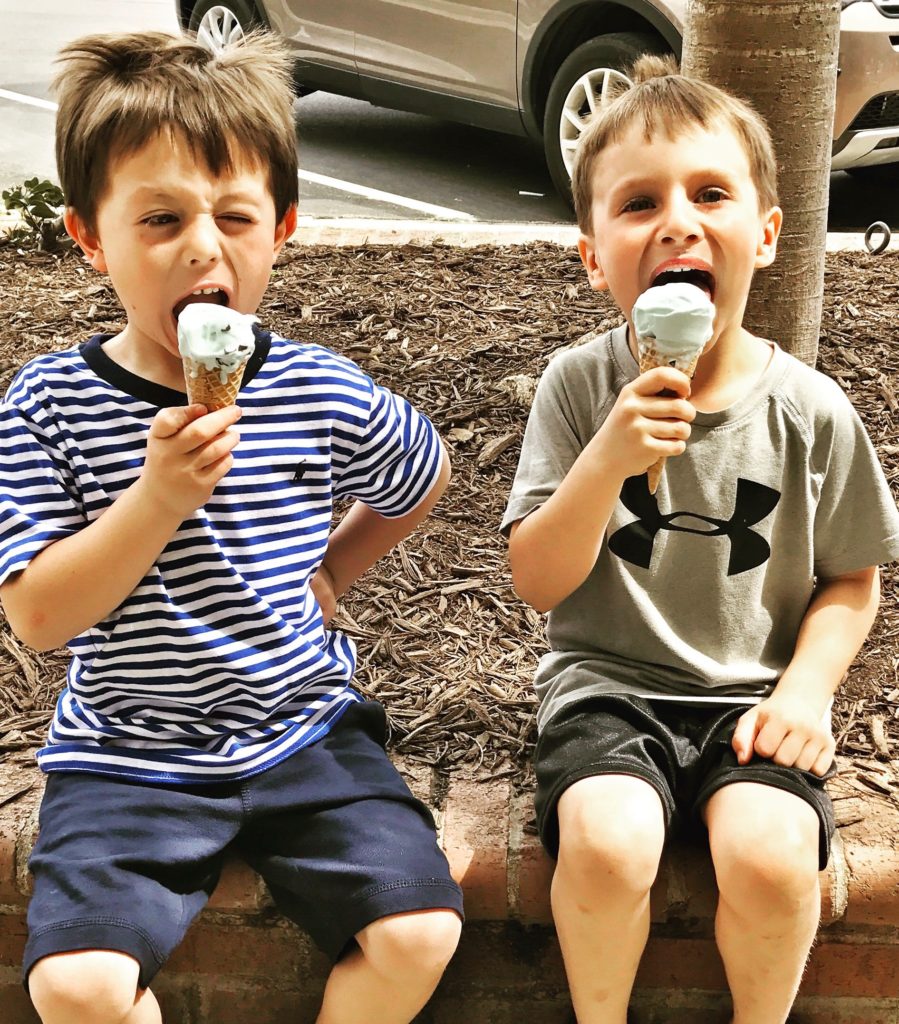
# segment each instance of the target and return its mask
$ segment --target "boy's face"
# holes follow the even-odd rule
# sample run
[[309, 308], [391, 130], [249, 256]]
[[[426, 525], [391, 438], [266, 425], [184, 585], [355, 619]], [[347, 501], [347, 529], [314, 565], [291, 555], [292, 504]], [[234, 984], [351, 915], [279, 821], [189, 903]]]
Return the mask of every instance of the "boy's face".
[[[761, 212], [757, 192], [751, 176], [748, 157], [739, 138], [725, 126], [692, 129], [671, 139], [659, 135], [646, 142], [641, 129], [633, 125], [620, 141], [609, 146], [598, 155], [593, 171], [592, 235], [581, 237], [579, 248], [593, 288], [609, 290], [630, 323], [634, 302], [648, 287], [671, 280], [686, 280], [705, 288], [716, 307], [713, 338], [706, 351], [725, 333], [740, 328], [753, 272], [773, 262], [781, 220], [779, 208]], [[668, 276], [683, 267], [691, 273], [676, 279]]]
[[[176, 315], [188, 301], [218, 302], [244, 313], [255, 313], [266, 289], [274, 258], [295, 227], [296, 213], [293, 207], [279, 224], [265, 171], [248, 163], [238, 164], [233, 173], [217, 178], [192, 153], [182, 138], [162, 133], [138, 152], [111, 161], [107, 188], [98, 205], [95, 230], [90, 230], [72, 209], [67, 212], [67, 226], [95, 269], [108, 273], [129, 320], [120, 340], [127, 336], [128, 348], [148, 365], [164, 355], [179, 360]], [[193, 295], [200, 290], [213, 290], [209, 295]]]

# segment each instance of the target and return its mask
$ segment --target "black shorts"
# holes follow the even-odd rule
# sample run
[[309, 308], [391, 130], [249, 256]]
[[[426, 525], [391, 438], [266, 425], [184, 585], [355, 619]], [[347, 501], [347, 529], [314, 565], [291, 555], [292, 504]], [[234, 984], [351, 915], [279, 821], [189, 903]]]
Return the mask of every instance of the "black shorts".
[[558, 856], [559, 836], [557, 804], [564, 790], [581, 779], [604, 774], [626, 774], [646, 780], [659, 794], [664, 809], [666, 832], [701, 824], [701, 809], [715, 791], [730, 783], [750, 781], [765, 784], [791, 792], [811, 805], [819, 817], [819, 867], [823, 870], [827, 865], [834, 828], [833, 805], [823, 785], [834, 772], [833, 766], [824, 778], [805, 771], [780, 766], [769, 760], [755, 756], [747, 765], [739, 765], [730, 743], [738, 720], [746, 711], [747, 705], [702, 704], [638, 698], [627, 695], [603, 695], [574, 702], [557, 713], [540, 733], [535, 752], [537, 826], [544, 846], [554, 858]]
[[266, 771], [240, 782], [195, 785], [160, 785], [130, 782], [93, 773], [50, 772], [40, 814], [40, 833], [29, 864], [35, 878], [28, 912], [29, 935], [23, 963], [24, 978], [37, 960], [50, 954], [91, 949], [116, 950], [133, 956], [140, 964], [139, 986], [145, 988], [180, 941], [218, 882], [225, 849], [229, 844], [264, 878], [279, 910], [309, 933], [317, 945], [336, 960], [362, 928], [385, 915], [446, 907], [462, 915], [462, 894], [437, 843], [433, 820], [428, 808], [413, 796], [384, 751], [385, 713], [378, 702], [353, 704], [326, 736]]

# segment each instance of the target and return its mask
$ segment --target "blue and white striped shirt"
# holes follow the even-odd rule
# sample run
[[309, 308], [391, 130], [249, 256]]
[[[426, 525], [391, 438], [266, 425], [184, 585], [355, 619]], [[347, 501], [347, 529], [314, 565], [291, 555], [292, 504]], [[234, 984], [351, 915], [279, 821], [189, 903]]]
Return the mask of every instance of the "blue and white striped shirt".
[[[155, 564], [119, 608], [68, 644], [73, 656], [45, 746], [36, 755], [43, 770], [84, 770], [161, 783], [236, 780], [262, 771], [323, 736], [359, 695], [349, 687], [355, 668], [354, 643], [338, 631], [326, 630], [309, 584], [325, 555], [335, 499], [357, 499], [387, 518], [406, 514], [422, 501], [440, 474], [441, 448], [434, 427], [403, 399], [376, 385], [356, 364], [320, 346], [297, 344], [259, 330], [239, 398], [243, 414], [234, 465], [205, 506], [184, 521]], [[0, 583], [22, 569], [47, 545], [73, 534], [97, 517], [139, 477], [150, 424], [160, 407], [185, 404], [185, 395], [133, 375], [105, 355], [99, 335], [79, 348], [37, 358], [20, 370], [0, 408]]]

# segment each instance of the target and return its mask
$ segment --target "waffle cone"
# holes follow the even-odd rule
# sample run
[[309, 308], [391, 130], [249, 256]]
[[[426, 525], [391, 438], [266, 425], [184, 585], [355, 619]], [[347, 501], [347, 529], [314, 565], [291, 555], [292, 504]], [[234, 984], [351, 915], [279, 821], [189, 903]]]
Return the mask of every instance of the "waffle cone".
[[[658, 367], [669, 366], [679, 369], [692, 379], [702, 350], [689, 361], [673, 359], [660, 354], [653, 348], [652, 343], [655, 339], [646, 339], [641, 338], [638, 343], [639, 361], [639, 370], [641, 374]], [[648, 484], [650, 493], [655, 494], [665, 467], [666, 457], [662, 456], [647, 469]]]
[[210, 412], [235, 404], [242, 381], [246, 364], [242, 364], [226, 376], [223, 384], [220, 370], [207, 370], [203, 363], [184, 357], [183, 363], [188, 400], [189, 404], [199, 403], [205, 405]]

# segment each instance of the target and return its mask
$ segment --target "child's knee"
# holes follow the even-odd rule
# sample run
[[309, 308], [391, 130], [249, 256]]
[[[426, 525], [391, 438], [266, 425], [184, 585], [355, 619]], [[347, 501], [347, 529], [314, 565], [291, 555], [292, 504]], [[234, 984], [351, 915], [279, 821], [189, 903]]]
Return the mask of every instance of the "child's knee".
[[818, 897], [817, 847], [777, 842], [757, 842], [750, 848], [727, 847], [724, 854], [714, 857], [720, 895], [729, 903], [768, 914], [775, 908], [797, 909], [803, 904]]
[[592, 888], [606, 888], [609, 884], [632, 893], [648, 892], [656, 876], [665, 839], [665, 820], [660, 797], [649, 784], [638, 778], [610, 775], [581, 780], [565, 792], [559, 802], [559, 869], [566, 874], [585, 892]]
[[461, 921], [455, 912], [448, 910], [435, 910], [393, 915], [373, 922], [357, 937], [364, 955], [374, 969], [385, 978], [400, 978], [410, 975], [437, 982], [455, 952], [461, 932]]
[[127, 955], [109, 951], [89, 950], [47, 956], [36, 962], [28, 977], [29, 992], [35, 1007], [44, 1024], [75, 1020], [85, 1024], [117, 1024], [125, 1018], [135, 1003], [139, 970], [137, 962]]
[[756, 814], [749, 808], [710, 825], [710, 844], [720, 893], [729, 903], [770, 910], [773, 905], [796, 906], [818, 895], [819, 821], [813, 808], [795, 797], [788, 815], [760, 807]]

